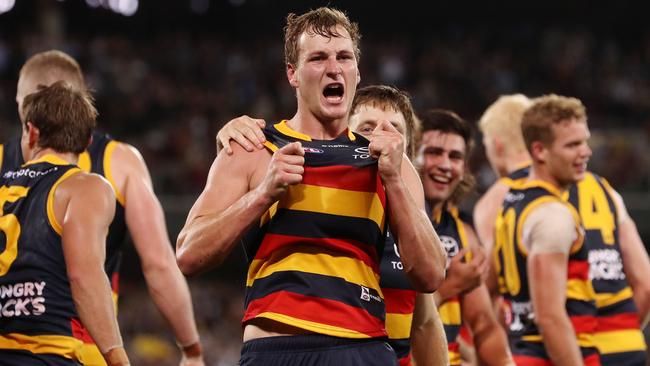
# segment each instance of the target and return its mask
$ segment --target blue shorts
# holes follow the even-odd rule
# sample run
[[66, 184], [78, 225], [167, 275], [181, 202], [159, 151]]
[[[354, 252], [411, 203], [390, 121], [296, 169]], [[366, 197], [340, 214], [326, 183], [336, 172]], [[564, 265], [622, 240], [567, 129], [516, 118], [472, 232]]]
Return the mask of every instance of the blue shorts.
[[320, 335], [301, 335], [297, 336], [284, 336], [261, 338], [245, 342], [242, 348], [240, 362], [241, 366], [351, 366], [397, 366], [398, 362], [392, 347], [383, 339], [349, 339]]
[[0, 366], [80, 366], [82, 365], [78, 362], [61, 356], [49, 354], [35, 354], [29, 351], [15, 350], [0, 349]]

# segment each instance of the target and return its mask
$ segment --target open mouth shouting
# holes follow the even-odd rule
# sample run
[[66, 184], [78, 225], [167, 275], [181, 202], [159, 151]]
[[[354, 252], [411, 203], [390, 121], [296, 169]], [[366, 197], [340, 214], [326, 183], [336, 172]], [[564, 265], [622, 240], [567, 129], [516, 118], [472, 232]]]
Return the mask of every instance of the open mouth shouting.
[[343, 101], [344, 93], [344, 84], [337, 82], [331, 83], [326, 85], [322, 93], [324, 97], [328, 103], [337, 104], [341, 103]]

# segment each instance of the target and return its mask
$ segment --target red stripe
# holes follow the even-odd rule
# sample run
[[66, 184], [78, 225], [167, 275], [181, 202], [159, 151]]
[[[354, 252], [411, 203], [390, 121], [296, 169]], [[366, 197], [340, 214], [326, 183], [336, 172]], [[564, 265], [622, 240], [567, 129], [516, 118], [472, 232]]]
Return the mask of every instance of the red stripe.
[[466, 324], [462, 324], [459, 333], [460, 331], [459, 336], [469, 345], [474, 345], [473, 338]]
[[302, 183], [310, 185], [364, 192], [377, 192], [376, 181], [377, 171], [376, 166], [372, 166], [365, 168], [361, 168], [353, 166], [335, 165], [334, 166], [318, 167], [306, 167], [303, 176]]
[[114, 293], [119, 294], [119, 271], [118, 273], [117, 271], [113, 273], [111, 277], [111, 287]]
[[637, 313], [624, 313], [618, 314], [612, 316], [600, 317], [597, 318], [597, 326], [596, 331], [599, 332], [620, 330], [631, 329], [639, 330], [640, 326], [639, 317]]
[[553, 366], [553, 364], [548, 360], [541, 358], [523, 355], [513, 355], [513, 358], [516, 365], [521, 366]]
[[95, 343], [89, 333], [81, 323], [78, 319], [73, 318], [71, 321], [71, 328], [73, 337], [80, 340], [84, 343], [89, 344], [93, 344]]
[[387, 288], [382, 288], [384, 299], [386, 306], [386, 312], [396, 314], [412, 314], [415, 306], [415, 301], [417, 293], [413, 290], [406, 290]]
[[597, 319], [593, 316], [570, 316], [570, 320], [576, 333], [592, 333], [595, 331], [597, 324]]
[[399, 360], [399, 366], [411, 366], [411, 356], [409, 353], [408, 355], [400, 359]]
[[[270, 312], [287, 315], [295, 318], [342, 328], [365, 334], [370, 337], [387, 336], [383, 321], [371, 315], [364, 309], [348, 305], [337, 301], [310, 296], [306, 296], [285, 291], [280, 291], [253, 301], [249, 304], [244, 315], [243, 324], [264, 312]], [[296, 324], [289, 324], [295, 326]]]
[[600, 357], [598, 353], [594, 353], [584, 358], [584, 362], [585, 366], [601, 366]]
[[313, 248], [301, 248], [301, 250], [307, 250], [309, 254], [327, 253], [329, 251], [336, 251], [335, 255], [350, 257], [361, 261], [370, 267], [376, 272], [379, 273], [378, 257], [376, 248], [370, 245], [360, 242], [348, 239], [343, 240], [330, 238], [314, 238], [275, 234], [267, 233], [264, 237], [259, 249], [256, 254], [255, 259], [265, 259], [288, 246], [304, 245], [305, 246], [313, 246]]
[[582, 260], [569, 260], [568, 269], [568, 274], [567, 279], [577, 279], [585, 281], [589, 280], [589, 265], [588, 261]]
[[451, 352], [458, 353], [459, 351], [459, 343], [455, 341], [454, 342], [448, 343], [448, 351]]

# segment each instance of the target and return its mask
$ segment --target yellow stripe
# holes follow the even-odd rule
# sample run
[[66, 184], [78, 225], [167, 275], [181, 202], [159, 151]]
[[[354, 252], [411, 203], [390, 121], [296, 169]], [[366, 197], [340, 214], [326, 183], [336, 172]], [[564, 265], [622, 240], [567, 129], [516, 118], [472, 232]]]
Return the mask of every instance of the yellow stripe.
[[264, 214], [260, 219], [260, 227], [262, 226], [272, 218], [274, 217], [277, 211], [278, 206], [278, 202], [275, 202]]
[[[577, 336], [577, 342], [580, 347], [593, 347], [595, 343], [594, 334], [588, 333], [579, 333]], [[543, 342], [543, 339], [541, 335], [528, 335], [526, 336], [522, 336], [521, 339], [528, 342]]]
[[271, 151], [274, 152], [280, 149], [275, 145], [272, 143], [268, 141], [266, 141], [262, 144], [266, 147]]
[[282, 120], [282, 121], [274, 125], [274, 126], [278, 131], [287, 136], [293, 137], [301, 140], [308, 141], [312, 141], [311, 137], [305, 134], [299, 132], [292, 129], [286, 124], [287, 120]]
[[[292, 251], [303, 251], [291, 254], [283, 258], [284, 253], [277, 253], [283, 251], [276, 251], [270, 259], [256, 259], [251, 262], [249, 269], [247, 281], [247, 286], [252, 286], [255, 280], [267, 277], [277, 272], [286, 271], [298, 271], [334, 277], [342, 278], [348, 282], [367, 287], [378, 291], [383, 298], [379, 285], [379, 275], [373, 271], [373, 269], [362, 262], [352, 258], [321, 253], [309, 253], [314, 252], [314, 248], [293, 245], [288, 249]], [[279, 257], [283, 259], [274, 263], [273, 259]]]
[[84, 171], [89, 173], [90, 171], [91, 173], [92, 165], [90, 155], [88, 152], [89, 151], [85, 151], [80, 154], [78, 158], [77, 165], [78, 166]]
[[585, 281], [577, 279], [567, 279], [567, 290], [566, 294], [568, 299], [583, 301], [593, 301], [596, 296], [592, 284], [590, 280]]
[[450, 351], [448, 352], [449, 362], [450, 366], [454, 366], [461, 365], [461, 356], [459, 352], [454, 352]]
[[325, 324], [305, 320], [292, 317], [287, 315], [270, 312], [263, 312], [256, 316], [256, 318], [264, 318], [273, 320], [278, 322], [314, 332], [320, 334], [346, 338], [353, 338], [357, 339], [364, 338], [370, 338], [368, 335], [348, 329]]
[[47, 154], [37, 159], [31, 160], [25, 163], [23, 166], [27, 166], [32, 165], [43, 162], [46, 162], [55, 165], [70, 165], [71, 163], [59, 157], [52, 154]]
[[119, 190], [118, 187], [113, 178], [112, 171], [112, 161], [111, 157], [114, 149], [118, 146], [118, 141], [110, 141], [105, 148], [103, 166], [104, 164], [104, 175], [109, 182], [113, 188], [117, 201], [123, 206], [125, 206], [125, 201], [124, 197]]
[[101, 353], [96, 345], [92, 344], [83, 344], [81, 348], [81, 355], [80, 362], [85, 366], [107, 366], [107, 365]]
[[635, 329], [633, 330], [625, 330], [601, 332], [595, 334], [594, 339], [597, 347], [601, 354], [617, 353], [621, 352], [638, 351], [642, 351], [646, 349], [646, 345], [642, 334], [640, 330]]
[[438, 308], [439, 313], [442, 323], [448, 325], [460, 325], [462, 322], [460, 303], [456, 300], [451, 301], [447, 301], [440, 305]]
[[3, 161], [4, 145], [2, 144], [0, 144], [0, 170], [2, 167]]
[[72, 175], [80, 172], [81, 170], [78, 168], [72, 168], [62, 175], [54, 184], [50, 190], [48, 196], [46, 205], [48, 218], [50, 224], [57, 234], [61, 235], [62, 231], [62, 228], [60, 224], [57, 220], [54, 213], [54, 193], [59, 184]]
[[386, 313], [386, 329], [388, 333], [388, 337], [391, 339], [405, 339], [410, 338], [411, 326], [412, 322], [413, 314], [404, 314]]
[[23, 350], [36, 354], [49, 354], [58, 355], [70, 359], [79, 360], [82, 343], [81, 341], [73, 337], [57, 335], [38, 335], [32, 336], [14, 333], [0, 335], [0, 349]]
[[599, 308], [608, 306], [622, 301], [631, 298], [634, 294], [629, 286], [623, 289], [617, 293], [613, 294], [614, 293], [604, 293], [596, 294], [596, 303]]
[[384, 207], [375, 192], [363, 192], [301, 184], [298, 185], [289, 187], [288, 192], [281, 199], [279, 203], [279, 208], [283, 208], [344, 216], [370, 219], [376, 223], [379, 228], [384, 228]]

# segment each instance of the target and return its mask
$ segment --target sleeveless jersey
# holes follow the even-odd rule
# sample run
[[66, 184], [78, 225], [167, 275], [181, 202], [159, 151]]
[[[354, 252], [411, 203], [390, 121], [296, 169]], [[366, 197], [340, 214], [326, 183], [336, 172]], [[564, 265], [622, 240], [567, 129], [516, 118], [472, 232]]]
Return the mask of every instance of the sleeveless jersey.
[[531, 166], [531, 162], [526, 162], [520, 167], [506, 176], [498, 179], [499, 181], [510, 187], [514, 184], [518, 182], [522, 182], [522, 180], [527, 178], [529, 174]]
[[[435, 229], [447, 253], [447, 264], [464, 248], [468, 246], [466, 235], [458, 210], [455, 206], [445, 206], [442, 211], [435, 216], [432, 221]], [[462, 323], [462, 318], [460, 300], [460, 296], [457, 295], [440, 304], [438, 308], [439, 314], [444, 327], [448, 346], [448, 352], [450, 365], [455, 366], [461, 364], [461, 357], [457, 338], [459, 334]], [[471, 260], [471, 254], [469, 252], [463, 260]]]
[[[511, 188], [505, 198], [496, 222], [495, 255], [497, 259], [496, 266], [501, 292], [513, 315], [508, 328], [514, 358], [517, 363], [525, 364], [529, 362], [542, 365], [551, 365], [549, 357], [544, 348], [543, 340], [535, 323], [528, 283], [527, 264], [527, 250], [523, 241], [522, 226], [531, 210], [543, 203], [552, 202], [564, 202], [561, 197], [559, 191], [547, 183], [539, 181], [529, 181]], [[596, 311], [595, 300], [596, 296], [589, 277], [588, 247], [583, 244], [583, 230], [580, 225], [578, 214], [573, 207], [567, 204], [574, 217], [576, 230], [579, 234], [578, 240], [572, 245], [568, 262], [566, 305], [566, 310], [576, 334], [576, 338], [586, 365], [599, 365], [598, 353], [595, 347], [594, 334], [596, 327]]]
[[388, 334], [389, 343], [394, 349], [399, 361], [399, 366], [406, 366], [411, 365], [410, 348], [410, 334], [417, 292], [413, 289], [404, 272], [397, 244], [392, 234], [389, 229], [387, 236], [380, 267], [380, 276], [381, 274], [380, 286], [383, 293], [386, 306], [386, 330]]
[[350, 132], [332, 140], [313, 140], [308, 136], [290, 129], [284, 121], [264, 129], [267, 149], [274, 151], [291, 142], [300, 141], [305, 151], [305, 169], [301, 183], [289, 187], [286, 193], [261, 218], [259, 227], [253, 229], [244, 240], [244, 248], [249, 264], [246, 286], [244, 324], [255, 318], [264, 318], [320, 334], [348, 338], [386, 337], [384, 297], [379, 285], [379, 262], [386, 236], [386, 196], [377, 169], [377, 162], [370, 157], [367, 140], [361, 136]]
[[0, 230], [4, 233], [0, 237], [0, 326], [0, 349], [29, 351], [34, 354], [44, 354], [57, 355], [70, 360], [80, 360], [79, 353], [82, 343], [76, 330], [80, 324], [71, 293], [61, 241], [61, 227], [54, 217], [53, 204], [53, 192], [59, 183], [80, 170], [76, 167], [53, 155], [47, 155], [39, 159], [31, 161], [16, 170], [7, 170], [0, 178]]
[[632, 291], [628, 284], [623, 267], [620, 244], [618, 238], [618, 222], [616, 206], [612, 197], [611, 188], [605, 179], [592, 173], [587, 173], [584, 179], [568, 191], [569, 202], [578, 210], [586, 233], [585, 240], [589, 247], [590, 277], [596, 292], [598, 324], [595, 337], [596, 344], [601, 354], [601, 365], [623, 366], [628, 365], [645, 365], [645, 352], [646, 346], [643, 335], [640, 330], [640, 323], [637, 309], [632, 296]]
[[[83, 170], [101, 175], [109, 181], [117, 198], [115, 216], [109, 228], [109, 232], [106, 241], [106, 254], [105, 271], [109, 277], [113, 294], [113, 298], [116, 309], [119, 290], [119, 268], [121, 260], [121, 253], [127, 230], [124, 207], [124, 198], [117, 188], [111, 173], [112, 162], [110, 158], [113, 150], [119, 143], [108, 135], [93, 131], [92, 141], [87, 150], [80, 154], [77, 165]], [[12, 140], [5, 144], [0, 146], [0, 169], [4, 175], [5, 170], [17, 169], [23, 164], [23, 160], [19, 138]], [[85, 355], [86, 365], [105, 365], [103, 358], [96, 348], [92, 339], [85, 328], [79, 324], [75, 324], [76, 332], [85, 343], [93, 346], [84, 351]]]

